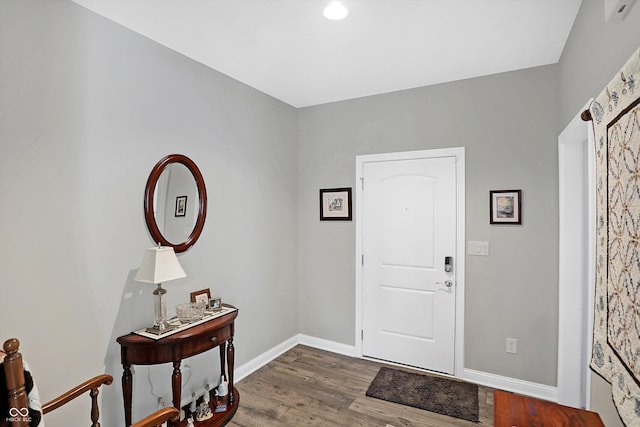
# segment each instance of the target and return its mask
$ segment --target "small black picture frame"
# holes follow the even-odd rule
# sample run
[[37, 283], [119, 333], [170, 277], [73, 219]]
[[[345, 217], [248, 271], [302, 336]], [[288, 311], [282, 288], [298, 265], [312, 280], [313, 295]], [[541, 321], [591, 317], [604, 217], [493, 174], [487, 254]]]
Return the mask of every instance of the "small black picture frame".
[[222, 310], [222, 301], [221, 297], [214, 297], [209, 300], [209, 309], [212, 311], [218, 311]]
[[522, 225], [522, 190], [496, 190], [494, 191], [490, 191], [490, 224]]
[[187, 201], [187, 197], [186, 195], [184, 196], [180, 196], [176, 197], [175, 213], [175, 217], [185, 217], [186, 215]]
[[332, 188], [330, 189], [320, 189], [319, 195], [320, 197], [320, 221], [352, 221], [352, 188]]

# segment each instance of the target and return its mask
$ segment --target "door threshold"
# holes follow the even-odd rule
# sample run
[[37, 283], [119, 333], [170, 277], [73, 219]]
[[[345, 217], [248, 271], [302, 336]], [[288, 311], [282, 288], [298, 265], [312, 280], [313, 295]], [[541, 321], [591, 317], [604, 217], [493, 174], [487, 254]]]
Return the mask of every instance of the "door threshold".
[[427, 369], [410, 365], [403, 364], [383, 359], [380, 359], [369, 356], [362, 355], [360, 357], [361, 359], [384, 364], [401, 368], [405, 368], [428, 374], [440, 376], [448, 378], [462, 379], [463, 378], [454, 375], [442, 372]]

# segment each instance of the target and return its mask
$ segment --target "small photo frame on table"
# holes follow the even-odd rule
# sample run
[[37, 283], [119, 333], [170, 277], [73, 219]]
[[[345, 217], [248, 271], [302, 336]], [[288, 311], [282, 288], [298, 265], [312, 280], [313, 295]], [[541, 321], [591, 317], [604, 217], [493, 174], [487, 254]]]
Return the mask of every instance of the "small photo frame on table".
[[490, 224], [509, 224], [520, 225], [522, 222], [522, 190], [497, 190], [495, 191], [490, 191]]
[[190, 293], [190, 302], [203, 302], [207, 304], [207, 308], [209, 305], [209, 301], [211, 298], [210, 290], [208, 289], [209, 288], [205, 289], [193, 292]]
[[185, 217], [186, 215], [187, 197], [186, 195], [184, 196], [180, 196], [176, 197], [175, 213], [175, 217]]
[[320, 221], [327, 221], [332, 220], [335, 221], [352, 221], [352, 188], [333, 188], [331, 189], [320, 189]]
[[209, 309], [212, 311], [218, 311], [222, 310], [222, 302], [221, 297], [214, 297], [209, 300]]

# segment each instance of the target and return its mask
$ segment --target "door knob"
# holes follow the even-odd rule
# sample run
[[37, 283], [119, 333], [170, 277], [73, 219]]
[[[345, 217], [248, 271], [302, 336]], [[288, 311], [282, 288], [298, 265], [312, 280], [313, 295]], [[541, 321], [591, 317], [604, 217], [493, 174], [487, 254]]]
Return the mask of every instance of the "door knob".
[[444, 284], [448, 287], [452, 287], [453, 285], [453, 281], [451, 280], [445, 280]]

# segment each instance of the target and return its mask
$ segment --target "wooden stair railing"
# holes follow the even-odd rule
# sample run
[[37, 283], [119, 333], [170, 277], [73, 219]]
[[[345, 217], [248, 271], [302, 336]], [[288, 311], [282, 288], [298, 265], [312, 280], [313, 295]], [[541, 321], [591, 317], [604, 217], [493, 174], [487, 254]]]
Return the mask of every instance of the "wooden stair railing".
[[44, 415], [60, 407], [78, 397], [88, 392], [91, 398], [91, 410], [90, 415], [92, 423], [91, 427], [99, 427], [99, 411], [98, 400], [99, 388], [103, 385], [110, 385], [113, 381], [113, 376], [106, 374], [102, 374], [88, 380], [49, 402], [42, 405], [42, 411]]
[[[24, 366], [22, 356], [19, 350], [19, 339], [12, 338], [4, 342], [3, 348], [6, 355], [4, 359], [4, 367], [9, 408], [27, 408], [29, 403], [25, 385]], [[88, 392], [91, 398], [91, 408], [90, 417], [92, 422], [91, 427], [100, 427], [98, 399], [99, 390], [102, 385], [110, 385], [113, 381], [113, 376], [106, 374], [101, 374], [83, 383], [52, 400], [42, 405], [42, 413], [46, 414], [62, 406], [80, 396]], [[177, 421], [179, 413], [177, 409], [172, 407], [161, 409], [137, 422], [130, 427], [155, 427], [168, 420]], [[13, 427], [28, 427], [29, 423], [25, 417], [15, 417], [18, 419], [9, 424]]]
[[160, 425], [164, 422], [170, 420], [174, 421], [178, 421], [179, 414], [179, 410], [173, 407], [167, 407], [161, 409], [137, 422], [132, 424], [130, 427], [155, 427]]

